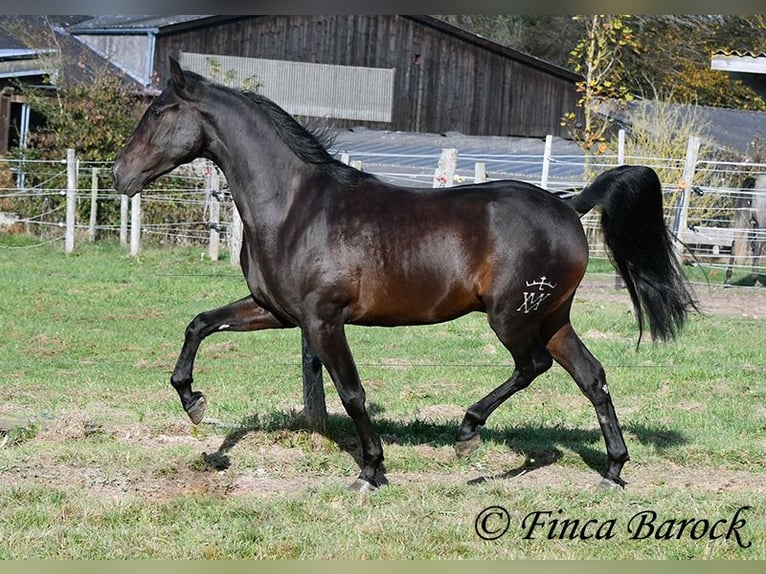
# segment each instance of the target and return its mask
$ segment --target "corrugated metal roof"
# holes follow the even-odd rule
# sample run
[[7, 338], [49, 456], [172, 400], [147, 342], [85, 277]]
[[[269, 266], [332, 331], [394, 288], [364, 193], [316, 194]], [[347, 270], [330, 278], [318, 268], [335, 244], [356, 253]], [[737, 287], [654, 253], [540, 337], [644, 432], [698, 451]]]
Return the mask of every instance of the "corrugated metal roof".
[[759, 52], [757, 53], [749, 51], [723, 50], [717, 50], [713, 55], [741, 57], [762, 58], [766, 58], [766, 52]]
[[[706, 138], [716, 147], [730, 150], [744, 155], [752, 152], [750, 148], [751, 142], [756, 138], [766, 138], [766, 112], [684, 104], [663, 103], [680, 122], [692, 121], [689, 118], [695, 118], [702, 126], [700, 135]], [[604, 109], [600, 111], [611, 117], [626, 128], [630, 129], [630, 114], [624, 109]], [[628, 109], [635, 109], [645, 107], [651, 110], [656, 104], [649, 100], [629, 102]]]

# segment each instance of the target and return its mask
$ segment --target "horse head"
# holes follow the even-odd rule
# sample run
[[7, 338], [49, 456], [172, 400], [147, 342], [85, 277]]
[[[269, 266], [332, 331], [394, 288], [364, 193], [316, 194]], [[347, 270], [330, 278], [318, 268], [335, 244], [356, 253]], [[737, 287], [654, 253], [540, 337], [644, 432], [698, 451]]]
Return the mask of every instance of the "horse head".
[[115, 189], [132, 197], [150, 183], [180, 165], [199, 157], [202, 153], [205, 141], [203, 116], [195, 105], [201, 82], [196, 75], [183, 71], [177, 61], [170, 58], [171, 77], [166, 87], [145, 112], [134, 132], [116, 158], [112, 169]]

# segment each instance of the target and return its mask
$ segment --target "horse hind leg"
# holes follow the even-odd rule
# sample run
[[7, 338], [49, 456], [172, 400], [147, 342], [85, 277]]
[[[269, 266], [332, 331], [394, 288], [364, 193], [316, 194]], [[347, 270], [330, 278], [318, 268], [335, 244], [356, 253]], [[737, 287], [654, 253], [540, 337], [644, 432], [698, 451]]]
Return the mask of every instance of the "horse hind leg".
[[201, 342], [211, 334], [223, 331], [251, 331], [270, 328], [287, 327], [267, 311], [255, 303], [252, 297], [248, 296], [225, 306], [198, 314], [187, 326], [183, 346], [176, 363], [170, 382], [177, 392], [184, 410], [194, 424], [199, 424], [203, 419], [207, 404], [203, 393], [192, 391], [194, 361]]
[[620, 476], [623, 466], [629, 459], [629, 455], [609, 392], [603, 367], [579, 339], [568, 322], [556, 332], [547, 344], [547, 348], [555, 359], [573, 378], [581, 390], [594, 406], [605, 441], [609, 465], [606, 473], [600, 486], [611, 489], [624, 488], [625, 482]]
[[455, 448], [457, 456], [466, 456], [475, 451], [481, 443], [477, 427], [484, 425], [490, 414], [515, 393], [527, 387], [535, 378], [549, 369], [552, 365], [552, 357], [539, 339], [537, 328], [518, 329], [514, 325], [499, 324], [490, 317], [490, 324], [500, 340], [513, 356], [515, 367], [511, 377], [480, 400], [468, 408], [456, 435]]

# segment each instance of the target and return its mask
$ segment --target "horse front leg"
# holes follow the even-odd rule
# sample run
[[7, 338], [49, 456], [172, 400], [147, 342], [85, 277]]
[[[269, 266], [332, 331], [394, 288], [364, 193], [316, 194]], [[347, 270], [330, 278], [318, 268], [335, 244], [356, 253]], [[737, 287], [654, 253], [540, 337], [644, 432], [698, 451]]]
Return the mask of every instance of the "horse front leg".
[[356, 481], [349, 486], [352, 489], [363, 493], [388, 483], [382, 466], [383, 458], [383, 450], [381, 441], [374, 429], [365, 405], [365, 393], [350, 349], [345, 335], [343, 321], [338, 319], [328, 321], [315, 319], [302, 326], [309, 342], [327, 370], [332, 379], [345, 410], [354, 423], [361, 443], [362, 457], [362, 469]]
[[171, 383], [177, 392], [184, 410], [195, 425], [202, 421], [207, 404], [204, 395], [198, 391], [192, 391], [194, 361], [201, 342], [208, 336], [214, 333], [224, 331], [252, 331], [273, 328], [282, 328], [290, 326], [281, 322], [268, 311], [256, 304], [252, 297], [248, 296], [225, 306], [198, 314], [189, 324], [186, 329], [184, 343], [171, 377]]

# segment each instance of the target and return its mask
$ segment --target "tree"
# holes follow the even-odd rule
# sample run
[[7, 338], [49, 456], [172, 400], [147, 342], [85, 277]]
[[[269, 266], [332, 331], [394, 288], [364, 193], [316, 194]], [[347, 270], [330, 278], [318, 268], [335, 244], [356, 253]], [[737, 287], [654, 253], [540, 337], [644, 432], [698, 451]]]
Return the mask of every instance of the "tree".
[[574, 70], [584, 76], [584, 80], [577, 83], [577, 90], [580, 95], [577, 105], [583, 108], [583, 126], [575, 125], [575, 112], [570, 112], [563, 117], [562, 124], [570, 127], [572, 137], [582, 145], [586, 152], [606, 152], [606, 133], [610, 123], [599, 110], [605, 102], [628, 102], [632, 97], [625, 81], [624, 53], [637, 50], [637, 45], [631, 28], [625, 24], [626, 17], [618, 15], [590, 15], [572, 17], [585, 25], [585, 34], [570, 53], [570, 61]]
[[[747, 52], [758, 54], [766, 52], [766, 15], [620, 15], [623, 24], [631, 30], [635, 49], [620, 50], [623, 83], [634, 96], [649, 98], [658, 97], [672, 102], [757, 110], [766, 110], [766, 103], [741, 81], [731, 79], [728, 74], [710, 69], [710, 56], [717, 51]], [[586, 25], [590, 26], [592, 16], [576, 17], [545, 15], [507, 16], [461, 16], [442, 16], [446, 21], [500, 43], [558, 65], [574, 69], [571, 52], [586, 38]]]
[[763, 53], [766, 49], [766, 20], [765, 16], [713, 15], [643, 15], [631, 17], [630, 22], [641, 52], [626, 55], [625, 67], [628, 72], [627, 80], [634, 94], [649, 98], [659, 98], [678, 103], [695, 103], [703, 105], [756, 110], [766, 110], [766, 103], [740, 80], [732, 80], [728, 74], [710, 69], [710, 56], [717, 51]]

